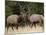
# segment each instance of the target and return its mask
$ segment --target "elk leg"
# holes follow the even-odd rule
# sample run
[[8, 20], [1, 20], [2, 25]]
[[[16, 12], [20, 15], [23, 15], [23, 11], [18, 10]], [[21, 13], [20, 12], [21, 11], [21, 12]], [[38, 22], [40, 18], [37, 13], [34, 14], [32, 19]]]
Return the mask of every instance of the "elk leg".
[[18, 25], [17, 23], [16, 28], [18, 31]]
[[9, 28], [9, 25], [7, 25], [7, 32]]
[[12, 30], [15, 30], [13, 28], [14, 24], [12, 24]]

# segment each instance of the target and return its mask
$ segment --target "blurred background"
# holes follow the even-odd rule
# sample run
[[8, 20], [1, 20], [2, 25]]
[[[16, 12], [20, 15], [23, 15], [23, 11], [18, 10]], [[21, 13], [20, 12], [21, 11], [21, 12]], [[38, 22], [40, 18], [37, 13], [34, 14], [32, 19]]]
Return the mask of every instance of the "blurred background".
[[29, 15], [34, 14], [39, 14], [44, 15], [44, 3], [32, 2], [25, 2], [21, 1], [23, 2], [19, 1], [6, 1], [5, 4], [5, 16], [8, 17], [10, 15], [14, 14], [21, 15], [22, 13], [28, 15], [26, 14], [31, 14]]

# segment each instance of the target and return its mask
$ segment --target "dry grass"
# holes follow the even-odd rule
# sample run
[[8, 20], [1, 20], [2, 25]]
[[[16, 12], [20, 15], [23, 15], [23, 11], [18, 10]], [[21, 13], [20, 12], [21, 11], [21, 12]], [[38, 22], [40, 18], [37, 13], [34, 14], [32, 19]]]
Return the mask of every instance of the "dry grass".
[[28, 26], [24, 26], [26, 27], [21, 28], [23, 27], [19, 27], [18, 30], [14, 27], [14, 32], [11, 27], [8, 29], [8, 32], [6, 27], [5, 31], [5, 35], [15, 35], [17, 33], [30, 33], [39, 32], [43, 32], [44, 31], [43, 28], [44, 27], [36, 26], [36, 28], [33, 26], [32, 28]]

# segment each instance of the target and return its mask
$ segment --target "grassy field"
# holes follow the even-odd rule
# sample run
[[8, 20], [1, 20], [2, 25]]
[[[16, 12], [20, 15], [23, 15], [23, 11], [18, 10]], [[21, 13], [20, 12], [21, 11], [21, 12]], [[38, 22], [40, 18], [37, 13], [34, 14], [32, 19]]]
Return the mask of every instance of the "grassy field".
[[32, 28], [28, 26], [22, 27], [24, 28], [20, 27], [19, 26], [18, 31], [15, 27], [13, 31], [11, 27], [9, 27], [8, 32], [6, 27], [5, 31], [5, 35], [15, 35], [17, 33], [38, 33], [36, 32], [40, 33], [38, 32], [44, 32], [43, 27], [37, 26], [37, 24], [35, 29], [34, 25]]

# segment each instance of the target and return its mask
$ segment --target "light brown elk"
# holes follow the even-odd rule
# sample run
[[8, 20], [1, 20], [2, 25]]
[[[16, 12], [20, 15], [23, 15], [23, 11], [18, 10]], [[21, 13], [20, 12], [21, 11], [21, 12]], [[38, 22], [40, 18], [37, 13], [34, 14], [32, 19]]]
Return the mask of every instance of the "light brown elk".
[[32, 28], [32, 25], [36, 26], [36, 24], [42, 26], [43, 24], [44, 17], [41, 15], [37, 14], [33, 14], [30, 16], [28, 16], [28, 19], [30, 22]]
[[22, 17], [18, 15], [10, 15], [9, 17], [8, 15], [7, 22], [7, 29], [10, 27], [12, 27], [13, 30], [13, 27], [17, 27], [15, 28], [18, 29], [18, 27], [21, 23], [22, 21]]

